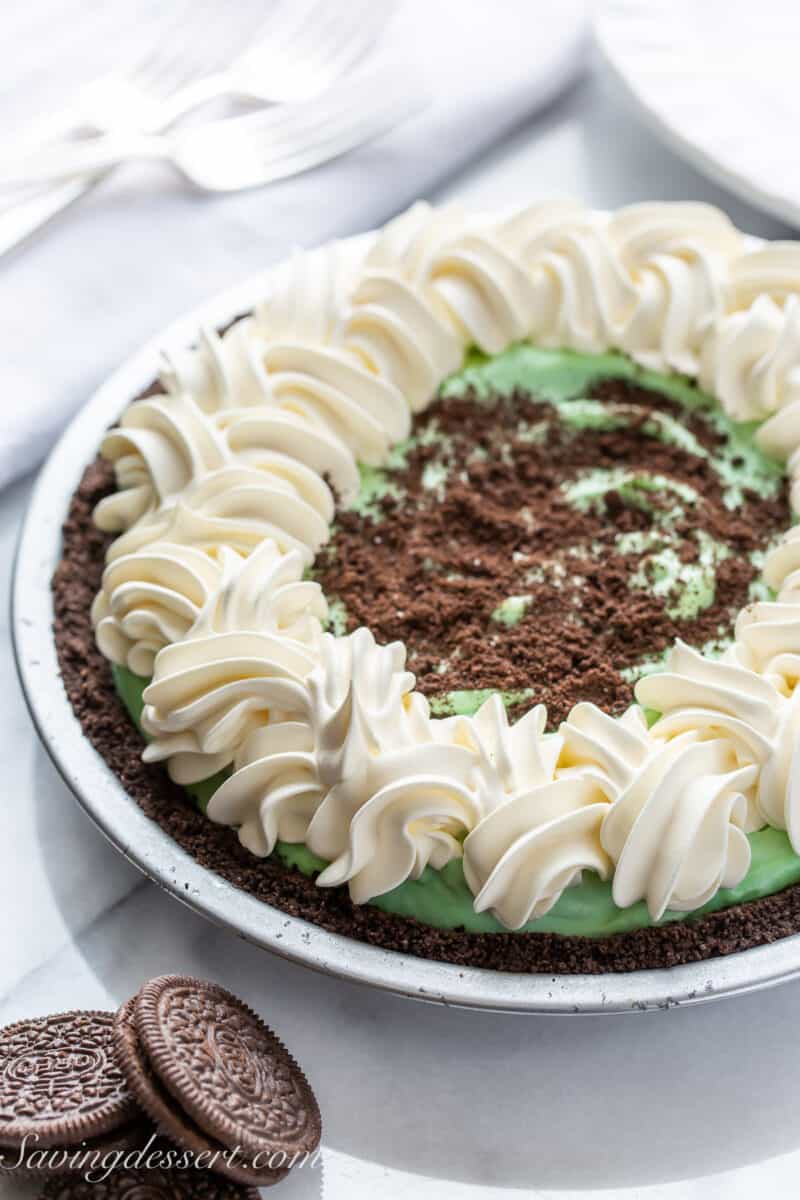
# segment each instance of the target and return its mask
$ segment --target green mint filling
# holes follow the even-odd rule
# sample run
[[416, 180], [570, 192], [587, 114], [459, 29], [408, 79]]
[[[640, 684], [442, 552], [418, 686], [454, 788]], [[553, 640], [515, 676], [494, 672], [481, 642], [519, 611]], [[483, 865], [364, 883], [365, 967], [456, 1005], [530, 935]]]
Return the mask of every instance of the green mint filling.
[[[622, 428], [627, 420], [626, 405], [609, 405], [583, 395], [600, 378], [625, 379], [675, 400], [691, 411], [699, 411], [725, 440], [712, 453], [669, 414], [655, 414], [646, 427], [648, 433], [709, 460], [722, 481], [726, 506], [736, 507], [746, 488], [768, 498], [777, 494], [784, 473], [781, 466], [765, 457], [753, 442], [754, 424], [737, 425], [687, 379], [650, 372], [619, 354], [589, 355], [517, 345], [492, 359], [470, 350], [462, 370], [443, 382], [442, 395], [457, 395], [473, 387], [479, 402], [493, 393], [509, 394], [521, 387], [551, 403], [563, 423], [573, 430]], [[641, 534], [619, 534], [620, 548], [651, 551], [631, 586], [651, 588], [673, 600], [675, 616], [693, 616], [713, 601], [715, 565], [730, 551], [698, 529], [699, 554], [696, 563], [683, 564], [669, 545], [669, 524], [696, 500], [689, 486], [643, 472], [586, 472], [567, 488], [567, 496], [578, 507], [604, 504], [604, 496], [612, 489], [654, 513], [654, 530]], [[460, 860], [453, 860], [439, 871], [426, 867], [419, 880], [410, 880], [370, 902], [376, 907], [438, 928], [485, 932], [508, 932], [490, 913], [476, 913]], [[525, 925], [523, 930], [595, 937], [652, 926], [644, 901], [621, 910], [613, 903], [610, 884], [587, 870], [578, 885], [567, 889], [547, 915]], [[749, 835], [753, 862], [739, 887], [720, 890], [707, 904], [691, 913], [667, 912], [659, 924], [690, 919], [777, 892], [800, 881], [800, 856], [795, 855], [784, 832], [767, 828]], [[361, 489], [352, 509], [379, 519], [379, 501], [387, 495], [403, 498], [391, 472], [403, 465], [410, 449], [421, 442], [440, 446], [440, 456], [429, 463], [424, 485], [440, 495], [447, 483], [448, 439], [433, 425], [395, 447], [386, 468], [360, 466]], [[494, 689], [453, 691], [430, 700], [435, 716], [473, 715]], [[116, 688], [134, 722], [141, 730], [142, 693], [148, 682], [120, 666], [112, 667]], [[313, 878], [327, 865], [305, 846], [278, 842], [274, 854], [287, 866]], [[530, 597], [508, 596], [492, 614], [493, 620], [511, 626], [524, 617]], [[203, 812], [227, 771], [185, 789]], [[336, 635], [346, 632], [345, 605], [333, 599], [328, 626]], [[631, 679], [665, 668], [663, 657], [627, 669]], [[508, 707], [534, 698], [530, 689], [498, 693]], [[520, 426], [518, 435], [536, 440], [547, 432], [542, 425]], [[723, 630], [719, 639], [703, 650], [720, 654], [731, 639]], [[655, 505], [649, 496], [672, 494], [675, 506]], [[769, 590], [759, 583], [752, 587], [753, 598], [770, 598]], [[659, 715], [646, 709], [648, 725]]]
[[[464, 929], [470, 932], [509, 932], [492, 914], [474, 912], [473, 898], [465, 880], [461, 860], [457, 858], [438, 871], [427, 867], [418, 880], [409, 880], [370, 902], [377, 908], [442, 929]], [[595, 873], [586, 871], [579, 884], [566, 890], [548, 914], [523, 926], [523, 931], [595, 937], [653, 926], [644, 901], [622, 910], [613, 903], [610, 881], [604, 882]], [[785, 832], [767, 828], [749, 835], [752, 854], [751, 870], [737, 888], [721, 889], [706, 905], [692, 913], [667, 912], [659, 924], [690, 919], [764, 896], [800, 882], [800, 857], [794, 854]], [[286, 865], [313, 879], [327, 865], [304, 845], [278, 842], [274, 854]], [[113, 668], [116, 687], [132, 718], [140, 726], [141, 694], [148, 682], [116, 664]], [[185, 789], [204, 813], [211, 797], [226, 775], [220, 773]], [[466, 711], [474, 711], [479, 705], [473, 701]], [[651, 724], [657, 713], [647, 712]]]
[[[147, 734], [142, 730], [141, 719], [144, 706], [143, 693], [150, 680], [134, 674], [129, 669], [112, 663], [112, 671], [116, 689], [131, 717], [145, 740], [150, 740]], [[188, 793], [204, 815], [211, 797], [228, 775], [229, 771], [221, 771], [210, 777], [191, 785], [186, 785], [184, 790]]]

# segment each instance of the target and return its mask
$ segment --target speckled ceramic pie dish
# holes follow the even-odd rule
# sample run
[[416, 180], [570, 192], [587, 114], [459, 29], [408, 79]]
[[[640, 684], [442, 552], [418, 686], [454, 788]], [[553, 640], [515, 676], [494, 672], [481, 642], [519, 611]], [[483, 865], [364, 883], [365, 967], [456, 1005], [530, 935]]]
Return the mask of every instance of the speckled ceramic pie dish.
[[[149, 851], [171, 847], [196, 905], [283, 951], [278, 908], [326, 947], [347, 946], [348, 970], [397, 987], [400, 956], [411, 953], [422, 991], [460, 1002], [512, 1008], [593, 1007], [591, 975], [600, 976], [610, 1009], [754, 986], [788, 973], [799, 919], [791, 762], [794, 749], [793, 557], [788, 488], [774, 453], [792, 451], [795, 246], [755, 248], [712, 209], [657, 205], [606, 215], [545, 207], [496, 223], [416, 210], [378, 235], [318, 252], [192, 316], [160, 340], [171, 352], [160, 395], [132, 406], [104, 444], [108, 462], [86, 467], [106, 428], [158, 372], [152, 347], [117, 376], [72, 426], [43, 477], [23, 537], [14, 604], [20, 666], [35, 716], [52, 747], [52, 720], [63, 716], [71, 749], [54, 748], [74, 787], [73, 750], [104, 776], [104, 799], [89, 799], [91, 812], [136, 861], [163, 878]], [[55, 625], [66, 686], [87, 736], [80, 738], [62, 689], [45, 702], [27, 632], [53, 620], [48, 599], [31, 600], [32, 575], [57, 564]], [[142, 719], [150, 745], [143, 765], [141, 736], [116, 697], [110, 668], [91, 642], [92, 619], [130, 713]], [[210, 331], [253, 304], [256, 312], [220, 338]], [[197, 350], [181, 354], [199, 320], [207, 327]], [[399, 645], [387, 646], [395, 618], [418, 686]], [[128, 791], [159, 824], [158, 829], [124, 797]], [[711, 965], [671, 965], [724, 954]], [[375, 637], [362, 626], [371, 601]], [[57, 526], [70, 509], [63, 545]]]

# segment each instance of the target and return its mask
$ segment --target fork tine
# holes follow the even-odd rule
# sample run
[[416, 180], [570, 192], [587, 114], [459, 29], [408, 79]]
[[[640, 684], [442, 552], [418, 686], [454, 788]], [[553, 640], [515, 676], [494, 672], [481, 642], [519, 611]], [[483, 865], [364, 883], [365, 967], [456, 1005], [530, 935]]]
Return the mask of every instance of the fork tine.
[[407, 64], [391, 65], [360, 74], [329, 90], [324, 97], [264, 114], [257, 114], [187, 131], [175, 138], [175, 162], [191, 180], [211, 191], [233, 191], [266, 183], [304, 171], [381, 134], [420, 108], [425, 99], [420, 90], [409, 88]]
[[354, 63], [371, 43], [391, 11], [390, 4], [359, 3], [355, 0], [344, 8], [348, 18], [336, 20], [332, 33], [326, 38], [319, 38], [316, 45], [315, 64], [320, 70], [326, 69], [330, 77], [336, 72], [342, 73], [345, 67]]
[[167, 24], [160, 32], [155, 44], [148, 47], [141, 57], [134, 65], [129, 77], [131, 82], [142, 87], [156, 88], [168, 74], [176, 57], [177, 52], [176, 47], [182, 41], [180, 34], [183, 26], [187, 24], [188, 6], [184, 4], [171, 10]]
[[344, 85], [340, 88], [330, 88], [321, 98], [295, 105], [280, 106], [263, 121], [252, 118], [242, 120], [240, 132], [243, 136], [240, 144], [248, 143], [253, 151], [259, 152], [265, 144], [273, 146], [292, 145], [324, 126], [330, 128], [360, 109], [368, 108], [372, 98], [370, 88], [366, 86], [355, 87]]
[[244, 45], [260, 34], [259, 25], [263, 26], [263, 1], [252, 0], [246, 5], [240, 4], [236, 20], [231, 20], [231, 7], [216, 0], [195, 0], [175, 10], [169, 24], [157, 44], [138, 66], [131, 80], [154, 94], [166, 97], [193, 79], [225, 67]]
[[250, 140], [253, 148], [261, 149], [266, 146], [269, 154], [283, 146], [291, 150], [294, 146], [308, 142], [320, 132], [323, 136], [329, 131], [336, 131], [363, 114], [367, 116], [379, 107], [383, 109], [417, 103], [414, 93], [407, 88], [399, 88], [397, 74], [393, 72], [378, 72], [363, 80], [362, 86], [341, 91], [335, 103], [304, 106], [305, 112], [286, 115], [288, 119], [269, 129], [267, 138], [259, 138], [255, 124], [250, 132]]
[[319, 136], [311, 139], [306, 144], [296, 146], [294, 150], [287, 147], [287, 153], [270, 158], [264, 165], [260, 175], [260, 182], [265, 184], [303, 172], [341, 155], [354, 148], [383, 135], [409, 117], [418, 106], [407, 100], [396, 99], [376, 105], [371, 111], [352, 114], [334, 127], [319, 131]]
[[319, 20], [319, 12], [324, 10], [326, 6], [321, 0], [297, 0], [294, 4], [288, 3], [282, 4], [278, 21], [269, 28], [269, 37], [249, 48], [233, 63], [234, 67], [251, 56], [263, 56], [278, 63], [283, 56], [292, 57], [296, 54], [295, 45], [300, 49], [313, 40]]
[[332, 86], [320, 96], [292, 104], [279, 105], [240, 118], [216, 120], [175, 135], [176, 144], [186, 139], [206, 143], [218, 140], [225, 146], [233, 134], [240, 144], [248, 140], [255, 146], [262, 145], [267, 138], [291, 138], [345, 111], [350, 111], [359, 106], [369, 106], [373, 99], [372, 90], [378, 83], [382, 87], [390, 87], [396, 92], [405, 92], [408, 88], [408, 70], [399, 64], [386, 63], [349, 77]]
[[[259, 145], [253, 140], [253, 151], [257, 152], [266, 182], [303, 170], [356, 145], [375, 137], [405, 119], [424, 104], [423, 93], [397, 88], [397, 73], [384, 71], [373, 74], [335, 110], [318, 105], [316, 113], [307, 112], [303, 122], [294, 120], [285, 122]], [[369, 95], [372, 104], [363, 104], [362, 97]]]
[[289, 62], [293, 72], [319, 76], [318, 91], [326, 86], [361, 56], [395, 8], [395, 0], [350, 0], [344, 5], [333, 4], [328, 0], [314, 0], [305, 6], [301, 19], [285, 29], [285, 36], [278, 45], [272, 38], [255, 46], [238, 58], [231, 69], [254, 70], [284, 74]]
[[327, 27], [323, 26], [317, 31], [314, 43], [308, 47], [303, 55], [303, 68], [309, 72], [314, 71], [327, 79], [332, 66], [343, 49], [354, 44], [358, 38], [358, 32], [342, 23], [328, 23]]
[[231, 41], [235, 36], [237, 47], [252, 33], [252, 24], [242, 19], [233, 22], [225, 19], [228, 13], [227, 6], [218, 4], [218, 0], [207, 0], [192, 11], [188, 29], [177, 41], [175, 52], [170, 68], [173, 79], [179, 76], [182, 83], [202, 73], [210, 73], [229, 61]]
[[313, 43], [317, 23], [316, 11], [324, 6], [317, 0], [300, 0], [299, 4], [281, 4], [280, 19], [269, 27], [266, 32], [234, 58], [230, 65], [232, 71], [247, 69], [251, 64], [266, 71], [284, 66], [287, 59], [291, 64], [303, 52], [303, 48]]
[[338, 21], [331, 37], [318, 43], [315, 66], [321, 71], [325, 70], [329, 77], [342, 73], [359, 59], [375, 39], [378, 33], [391, 15], [394, 5], [388, 0], [385, 4], [361, 3], [353, 0], [348, 7], [349, 21]]

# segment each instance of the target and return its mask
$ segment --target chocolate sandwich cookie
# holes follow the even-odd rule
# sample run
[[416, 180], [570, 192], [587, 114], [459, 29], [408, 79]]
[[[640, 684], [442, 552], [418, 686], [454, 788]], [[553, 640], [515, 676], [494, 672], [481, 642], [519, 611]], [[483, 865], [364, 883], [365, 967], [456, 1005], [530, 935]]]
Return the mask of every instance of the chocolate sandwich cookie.
[[255, 1188], [241, 1186], [206, 1171], [190, 1170], [143, 1170], [120, 1170], [101, 1182], [89, 1183], [85, 1179], [53, 1180], [48, 1183], [41, 1195], [41, 1200], [259, 1200]]
[[123, 1005], [117, 1014], [116, 1031], [118, 1057], [123, 1065], [138, 1101], [164, 1136], [193, 1155], [193, 1160], [213, 1170], [217, 1175], [234, 1183], [270, 1186], [285, 1177], [288, 1168], [255, 1172], [245, 1160], [231, 1159], [229, 1148], [209, 1137], [182, 1112], [153, 1072], [141, 1047], [134, 1020], [135, 997]]
[[18, 1022], [0, 1031], [0, 1146], [17, 1150], [28, 1141], [31, 1147], [77, 1147], [84, 1141], [115, 1133], [134, 1122], [140, 1111], [116, 1059], [113, 1031], [113, 1014], [89, 1011], [67, 1013]]
[[269, 1185], [283, 1178], [291, 1164], [318, 1148], [322, 1124], [316, 1099], [302, 1071], [282, 1043], [242, 1001], [220, 986], [180, 976], [167, 976], [147, 982], [137, 996], [120, 1010], [116, 1024], [116, 1041], [119, 1058], [136, 1099], [167, 1136], [196, 1154], [213, 1155], [212, 1169], [237, 1181]]

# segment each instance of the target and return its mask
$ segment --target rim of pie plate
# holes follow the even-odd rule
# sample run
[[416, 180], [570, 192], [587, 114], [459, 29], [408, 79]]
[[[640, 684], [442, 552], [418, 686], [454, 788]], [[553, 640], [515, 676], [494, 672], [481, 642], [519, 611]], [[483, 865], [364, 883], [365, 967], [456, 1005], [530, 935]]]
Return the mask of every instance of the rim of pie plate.
[[800, 243], [756, 243], [711, 206], [685, 203], [638, 204], [608, 214], [561, 202], [535, 205], [500, 219], [418, 204], [374, 235], [295, 255], [260, 304], [222, 333], [203, 328], [194, 347], [164, 359], [161, 392], [132, 402], [100, 448], [114, 464], [117, 489], [94, 510], [97, 526], [114, 535], [92, 616], [99, 648], [109, 660], [151, 680], [144, 693], [145, 760], [165, 763], [172, 779], [186, 787], [226, 771], [207, 806], [210, 819], [236, 828], [242, 845], [262, 857], [281, 843], [301, 843], [327, 864], [315, 880], [322, 887], [346, 883], [357, 905], [459, 858], [475, 906], [512, 931], [544, 915], [587, 869], [610, 881], [614, 903], [622, 909], [643, 899], [654, 923], [668, 912], [692, 912], [746, 877], [752, 856], [747, 834], [766, 826], [786, 831], [793, 852], [800, 855], [800, 763], [800, 528], [793, 527], [767, 556], [762, 577], [775, 598], [750, 604], [737, 617], [732, 645], [718, 660], [676, 642], [662, 670], [638, 681], [635, 704], [620, 718], [578, 702], [558, 731], [548, 732], [541, 704], [510, 726], [502, 700], [494, 695], [472, 716], [433, 717], [406, 664], [403, 644], [379, 645], [365, 627], [343, 637], [322, 631], [328, 607], [318, 584], [304, 576], [334, 521], [335, 499], [347, 504], [360, 489], [359, 465], [379, 466], [473, 346], [490, 357], [519, 342], [589, 353], [617, 350], [647, 369], [685, 376], [713, 395], [732, 421], [754, 423], [757, 448], [786, 462], [793, 513], [800, 505]]

